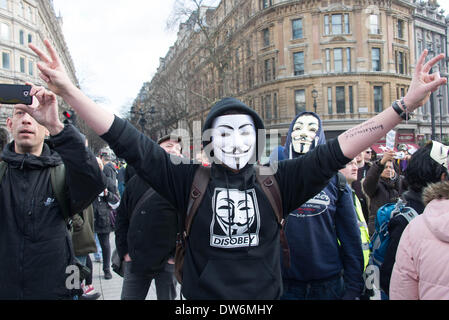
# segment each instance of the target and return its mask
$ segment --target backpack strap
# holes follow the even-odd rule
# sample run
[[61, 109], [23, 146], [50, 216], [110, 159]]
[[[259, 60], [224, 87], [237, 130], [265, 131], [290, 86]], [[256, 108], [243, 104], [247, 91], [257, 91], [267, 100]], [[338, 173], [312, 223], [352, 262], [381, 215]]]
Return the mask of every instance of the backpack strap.
[[290, 252], [284, 228], [285, 224], [285, 220], [283, 217], [283, 210], [281, 194], [279, 186], [276, 179], [275, 179], [274, 175], [264, 175], [260, 174], [259, 168], [256, 168], [256, 178], [262, 189], [264, 193], [268, 199], [275, 213], [278, 222], [280, 226], [280, 239], [282, 248], [284, 265], [288, 268], [290, 267]]
[[185, 240], [187, 238], [190, 232], [191, 227], [194, 216], [203, 198], [208, 184], [210, 179], [211, 173], [211, 167], [199, 166], [195, 173], [194, 178], [189, 196], [189, 200], [188, 204], [187, 213], [185, 218], [183, 234]]
[[137, 214], [138, 209], [140, 209], [144, 202], [150, 198], [155, 194], [155, 190], [153, 188], [149, 188], [140, 198], [134, 208], [135, 209], [131, 211], [131, 213], [128, 218], [129, 218], [129, 221], [133, 215]]
[[6, 162], [2, 161], [0, 163], [0, 184], [1, 182], [3, 177], [5, 173], [8, 166]]
[[337, 179], [338, 195], [339, 197], [337, 198], [341, 198], [346, 188], [347, 182], [346, 178], [341, 172], [337, 172]]
[[60, 165], [50, 168], [50, 175], [52, 188], [56, 198], [60, 206], [63, 217], [68, 224], [70, 217], [70, 205], [67, 200], [66, 193], [66, 172], [64, 164], [60, 164]]

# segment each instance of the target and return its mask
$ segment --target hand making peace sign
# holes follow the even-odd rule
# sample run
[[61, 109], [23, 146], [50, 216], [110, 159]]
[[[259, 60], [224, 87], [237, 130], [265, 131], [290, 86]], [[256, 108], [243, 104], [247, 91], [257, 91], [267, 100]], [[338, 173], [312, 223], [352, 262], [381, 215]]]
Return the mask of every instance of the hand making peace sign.
[[447, 83], [447, 78], [441, 78], [439, 72], [429, 74], [429, 72], [434, 65], [445, 57], [444, 54], [439, 54], [424, 64], [426, 58], [428, 54], [427, 48], [421, 55], [416, 65], [415, 69], [409, 89], [403, 100], [411, 112], [426, 103], [430, 96], [431, 92], [435, 91], [442, 85]]

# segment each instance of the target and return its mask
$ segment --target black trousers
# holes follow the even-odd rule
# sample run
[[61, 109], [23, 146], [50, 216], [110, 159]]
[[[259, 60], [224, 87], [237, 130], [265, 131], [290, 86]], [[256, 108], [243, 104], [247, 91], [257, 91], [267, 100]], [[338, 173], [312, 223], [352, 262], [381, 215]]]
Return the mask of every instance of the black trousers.
[[111, 257], [111, 249], [109, 237], [110, 233], [98, 233], [98, 237], [102, 251], [103, 265], [103, 272], [110, 271]]

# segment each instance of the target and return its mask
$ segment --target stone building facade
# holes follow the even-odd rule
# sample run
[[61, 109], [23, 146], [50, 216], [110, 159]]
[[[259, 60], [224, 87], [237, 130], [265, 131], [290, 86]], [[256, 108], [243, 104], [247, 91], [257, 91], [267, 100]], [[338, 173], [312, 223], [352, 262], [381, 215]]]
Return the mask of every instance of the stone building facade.
[[[303, 111], [316, 111], [322, 119], [327, 138], [332, 138], [389, 107], [393, 101], [406, 94], [419, 51], [416, 47], [415, 20], [419, 16], [422, 21], [432, 20], [430, 29], [442, 36], [448, 25], [442, 13], [436, 12], [431, 18], [417, 11], [419, 5], [412, 0], [300, 0], [222, 0], [216, 8], [201, 8], [198, 20], [194, 16], [181, 26], [177, 41], [162, 61], [157, 74], [186, 74], [184, 98], [190, 121], [204, 118], [213, 101], [223, 96], [234, 95], [256, 110], [263, 118], [268, 129], [276, 129], [279, 133], [278, 143], [283, 143], [290, 123], [297, 113]], [[415, 119], [401, 124], [396, 128], [399, 133], [412, 138], [407, 142], [416, 143], [416, 136], [420, 134], [428, 135], [430, 121], [425, 108]], [[208, 50], [204, 42], [214, 36], [215, 51]], [[440, 38], [439, 52], [446, 52], [448, 42]], [[447, 75], [446, 61], [439, 64], [441, 75]], [[443, 116], [444, 133], [448, 132], [448, 118]], [[158, 83], [152, 83], [150, 95], [158, 90]], [[447, 88], [442, 89], [443, 100], [447, 102]], [[447, 103], [444, 103], [442, 113], [447, 115]], [[219, 63], [208, 56], [212, 51]], [[204, 33], [202, 29], [208, 29], [210, 33]]]
[[[32, 43], [45, 52], [47, 52], [42, 41], [47, 38], [53, 45], [57, 51], [71, 79], [74, 83], [78, 83], [75, 73], [75, 69], [61, 29], [61, 19], [56, 16], [51, 0], [0, 0], [0, 83], [15, 84], [22, 84], [29, 82], [39, 85], [45, 85], [39, 76], [39, 71], [36, 65], [39, 59], [32, 50], [28, 48], [28, 43]], [[6, 123], [6, 118], [11, 115], [12, 107], [7, 105], [2, 105], [0, 109], [0, 130], [5, 131]], [[60, 106], [65, 109], [69, 108], [64, 102], [60, 100]]]

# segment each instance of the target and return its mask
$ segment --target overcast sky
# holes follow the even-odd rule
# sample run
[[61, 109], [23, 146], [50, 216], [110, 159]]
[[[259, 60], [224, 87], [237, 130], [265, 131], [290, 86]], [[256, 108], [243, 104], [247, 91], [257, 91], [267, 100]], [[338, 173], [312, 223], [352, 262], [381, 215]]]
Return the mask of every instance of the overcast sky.
[[53, 0], [56, 14], [60, 13], [63, 18], [63, 33], [76, 68], [78, 79], [84, 92], [92, 96], [106, 99], [104, 105], [116, 113], [125, 105], [129, 106], [137, 95], [144, 82], [150, 80], [159, 65], [159, 58], [165, 56], [169, 48], [176, 40], [177, 27], [172, 31], [167, 31], [165, 26], [173, 6], [173, 0], [156, 1], [152, 0], [131, 0], [127, 1], [105, 0]]
[[[130, 0], [126, 1], [106, 0], [53, 0], [56, 14], [60, 12], [63, 18], [63, 32], [77, 71], [77, 76], [83, 90], [89, 95], [105, 99], [103, 105], [117, 114], [124, 105], [128, 109], [138, 93], [144, 82], [151, 80], [159, 64], [159, 58], [165, 56], [169, 48], [176, 40], [177, 27], [170, 31], [165, 30], [166, 22], [172, 10], [174, 0]], [[449, 0], [440, 0], [441, 8], [446, 9], [445, 15], [449, 14]]]

